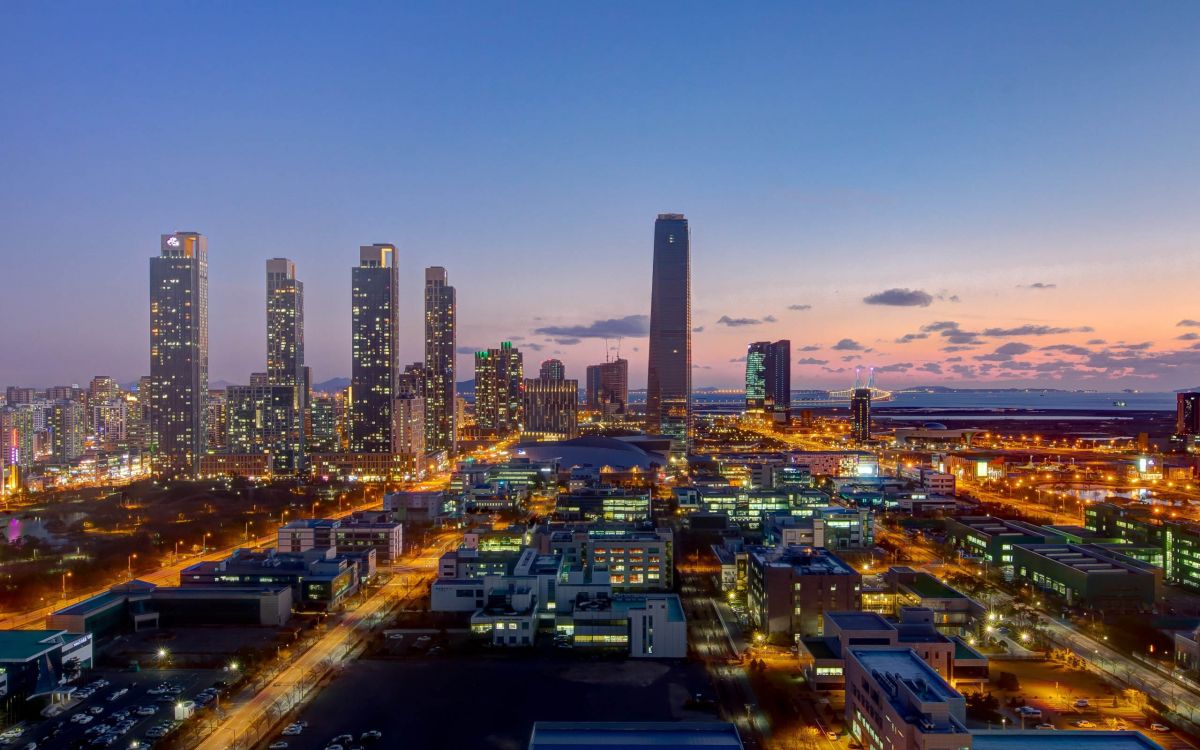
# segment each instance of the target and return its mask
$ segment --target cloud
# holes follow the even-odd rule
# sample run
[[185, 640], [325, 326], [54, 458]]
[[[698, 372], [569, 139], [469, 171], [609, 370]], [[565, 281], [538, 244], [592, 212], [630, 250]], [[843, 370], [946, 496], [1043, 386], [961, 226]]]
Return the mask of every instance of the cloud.
[[774, 323], [779, 320], [774, 316], [769, 314], [763, 317], [763, 322], [770, 323]]
[[862, 359], [862, 355], [852, 354], [850, 355], [845, 355], [840, 358], [842, 362], [848, 362]]
[[1057, 351], [1067, 355], [1078, 356], [1086, 356], [1092, 353], [1089, 349], [1080, 346], [1068, 344], [1058, 344], [1041, 347], [1040, 351]]
[[1057, 283], [1037, 282], [1025, 285], [1018, 285], [1017, 288], [1021, 288], [1035, 290], [1048, 290], [1057, 288]]
[[978, 332], [963, 330], [956, 321], [935, 321], [921, 327], [920, 332], [925, 333], [931, 333], [936, 332], [946, 339], [948, 343], [955, 345], [973, 345], [981, 343]]
[[906, 372], [914, 367], [914, 364], [910, 362], [898, 362], [874, 368], [876, 373], [900, 372], [901, 373]]
[[456, 346], [456, 354], [472, 355], [476, 352], [481, 350], [480, 348], [468, 346]]
[[1033, 347], [1028, 344], [1017, 342], [1011, 342], [1000, 346], [993, 352], [989, 354], [979, 355], [974, 358], [978, 361], [993, 362], [1009, 362], [1014, 356], [1024, 354], [1032, 351]]
[[523, 344], [521, 348], [523, 348], [538, 352], [542, 351], [545, 347], [541, 344], [530, 342], [528, 342]]
[[798, 351], [803, 352], [819, 351], [823, 347], [813, 344], [815, 345], [806, 345], [798, 349]]
[[936, 321], [920, 327], [922, 332], [934, 332], [948, 330], [959, 330], [959, 324], [954, 321]]
[[942, 348], [941, 351], [948, 353], [951, 353], [961, 351], [967, 351], [975, 349], [976, 347], [972, 345], [953, 344]]
[[745, 355], [740, 357], [736, 357], [729, 360], [730, 363], [745, 363], [746, 359]]
[[824, 365], [828, 364], [828, 360], [814, 358], [812, 357], [806, 357], [797, 361], [797, 365]]
[[702, 369], [707, 370], [712, 369], [711, 366], [707, 365], [693, 364], [692, 367], [694, 369]]
[[1095, 339], [1091, 339], [1086, 342], [1089, 345], [1103, 345], [1107, 343], [1106, 340], [1097, 338]]
[[930, 334], [922, 332], [923, 333], [912, 333], [906, 334], [896, 339], [895, 338], [895, 343], [902, 344], [909, 343], [915, 340], [926, 339]]
[[692, 329], [693, 334], [694, 333], [699, 333], [703, 332], [705, 327], [703, 326], [697, 326]]
[[800, 311], [804, 311], [812, 309], [812, 305], [808, 304], [794, 304], [788, 306], [787, 310]]
[[902, 288], [892, 288], [863, 298], [864, 303], [872, 305], [898, 306], [905, 307], [927, 307], [932, 303], [933, 297], [925, 291]]
[[839, 351], [862, 351], [865, 347], [855, 340], [847, 338], [843, 338], [831, 347], [831, 349]]
[[1200, 327], [1200, 321], [1195, 320], [1191, 319], [1184, 319], [1179, 321], [1176, 325], [1176, 327]]
[[1089, 326], [1084, 326], [1072, 328], [1028, 324], [1013, 328], [985, 328], [980, 335], [991, 337], [1033, 336], [1048, 335], [1055, 335], [1082, 332], [1093, 332], [1093, 328]]
[[586, 325], [562, 326], [549, 326], [535, 329], [533, 333], [547, 336], [558, 337], [583, 338], [602, 338], [643, 337], [649, 334], [649, 317], [645, 315], [630, 315], [621, 318], [598, 320]]
[[1200, 334], [1193, 332], [1189, 332], [1180, 335], [1176, 337], [1176, 339], [1185, 341], [1189, 341], [1200, 340]]
[[563, 338], [558, 338], [554, 339], [554, 343], [564, 346], [569, 346], [576, 345], [581, 343], [582, 339], [575, 337], [567, 337]]
[[715, 323], [731, 327], [737, 327], [757, 325], [763, 323], [763, 320], [754, 318], [732, 318], [726, 315], [722, 315]]
[[917, 369], [921, 371], [939, 375], [943, 374], [942, 366], [938, 363], [934, 362], [926, 362], [919, 366]]

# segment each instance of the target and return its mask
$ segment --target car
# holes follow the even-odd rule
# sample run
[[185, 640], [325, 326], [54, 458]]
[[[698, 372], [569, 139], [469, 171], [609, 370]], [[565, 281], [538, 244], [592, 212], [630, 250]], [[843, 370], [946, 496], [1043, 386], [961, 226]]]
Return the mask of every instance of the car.
[[118, 700], [129, 692], [127, 688], [122, 688], [110, 694], [107, 699], [110, 702]]
[[298, 724], [290, 724], [281, 731], [284, 736], [296, 736], [301, 734], [303, 730], [302, 726]]
[[363, 741], [370, 740], [376, 740], [381, 739], [382, 733], [378, 730], [369, 730], [364, 732], [363, 732], [360, 739]]
[[135, 711], [136, 714], [140, 716], [150, 716], [156, 713], [157, 711], [156, 707], [149, 705], [139, 706]]
[[833, 741], [837, 741], [839, 738], [839, 733], [831, 730], [825, 731], [825, 736], [828, 740]]
[[1086, 708], [1090, 706], [1089, 700], [1085, 698], [1079, 698], [1074, 703], [1074, 707], [1079, 709]]
[[1093, 722], [1086, 720], [1080, 720], [1073, 723], [1073, 726], [1080, 728], [1093, 728], [1096, 726]]
[[89, 713], [95, 715], [99, 715], [105, 712], [103, 706], [92, 706], [87, 709]]
[[333, 744], [326, 746], [325, 750], [344, 750], [343, 746], [336, 744]]
[[93, 716], [86, 714], [76, 715], [80, 717], [77, 720], [73, 718], [73, 720], [80, 724], [85, 725], [91, 723], [93, 720]]
[[1021, 706], [1016, 709], [1017, 712], [1023, 716], [1029, 718], [1039, 718], [1043, 715], [1040, 709], [1030, 706]]
[[330, 744], [344, 745], [354, 741], [353, 735], [348, 733], [343, 733], [333, 738]]
[[1156, 722], [1149, 725], [1150, 729], [1156, 732], [1163, 733], [1171, 732], [1171, 728], [1169, 726]]
[[289, 746], [287, 741], [280, 740], [270, 744], [268, 747], [269, 750], [286, 750]]
[[1056, 728], [1053, 724], [1045, 723], [1041, 723], [1037, 725], [1036, 724], [1035, 729], [1040, 730], [1056, 730]]

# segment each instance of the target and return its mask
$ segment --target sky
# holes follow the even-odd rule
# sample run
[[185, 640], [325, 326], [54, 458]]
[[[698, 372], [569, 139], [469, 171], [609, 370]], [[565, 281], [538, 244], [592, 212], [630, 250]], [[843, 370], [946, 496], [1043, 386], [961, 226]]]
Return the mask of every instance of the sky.
[[1200, 96], [1200, 4], [1183, 2], [635, 3], [0, 2], [0, 361], [0, 385], [82, 384], [98, 373], [131, 382], [149, 368], [148, 262], [163, 232], [200, 231], [209, 241], [211, 379], [242, 383], [265, 363], [264, 261], [292, 257], [306, 286], [306, 356], [317, 381], [350, 375], [350, 271], [360, 245], [390, 241], [400, 248], [403, 362], [422, 357], [422, 268], [442, 264], [458, 290], [462, 380], [472, 377], [470, 351], [512, 339], [525, 353], [527, 373], [552, 355], [576, 378], [619, 340], [635, 386], [644, 385], [653, 221], [658, 212], [686, 213], [692, 231], [694, 386], [738, 385], [749, 341], [791, 339], [794, 388], [847, 387], [857, 366], [875, 366], [881, 387], [1015, 385], [1163, 390], [1200, 385]]

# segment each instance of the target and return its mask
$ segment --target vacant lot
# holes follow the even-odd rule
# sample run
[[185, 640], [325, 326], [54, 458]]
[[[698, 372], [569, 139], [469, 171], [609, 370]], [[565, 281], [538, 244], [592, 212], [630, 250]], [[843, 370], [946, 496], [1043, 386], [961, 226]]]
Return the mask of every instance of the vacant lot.
[[287, 739], [293, 750], [321, 750], [336, 735], [376, 729], [384, 733], [384, 746], [434, 750], [467, 748], [517, 750], [526, 747], [534, 721], [628, 720], [635, 721], [705, 720], [716, 717], [684, 710], [683, 705], [691, 694], [709, 691], [708, 679], [699, 665], [686, 663], [592, 660], [577, 654], [512, 656], [405, 660], [361, 660], [350, 665], [299, 717], [310, 724], [301, 736]]

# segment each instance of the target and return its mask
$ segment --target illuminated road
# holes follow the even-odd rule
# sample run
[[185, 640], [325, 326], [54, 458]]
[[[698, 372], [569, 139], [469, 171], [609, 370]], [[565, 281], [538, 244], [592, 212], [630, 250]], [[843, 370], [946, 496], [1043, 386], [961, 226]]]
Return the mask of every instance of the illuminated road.
[[[182, 556], [176, 561], [151, 572], [139, 573], [135, 578], [160, 586], [179, 586], [179, 575], [182, 570], [198, 562], [224, 560], [238, 548], [273, 546], [278, 538], [274, 529], [270, 534], [245, 541], [235, 545], [189, 556]], [[107, 592], [113, 584], [108, 584], [102, 587], [74, 595], [37, 609], [21, 613], [14, 613], [0, 616], [0, 629], [41, 629], [45, 627], [46, 618], [55, 611], [93, 596]], [[345, 510], [328, 513], [324, 517], [343, 518], [358, 510], [378, 509], [381, 500], [377, 497], [363, 504]], [[426, 481], [405, 489], [418, 490], [433, 490], [446, 488], [450, 479], [447, 475]]]
[[424, 586], [433, 576], [440, 554], [458, 543], [461, 535], [456, 532], [443, 534], [417, 557], [408, 560], [396, 568], [397, 574], [353, 611], [345, 613], [338, 624], [334, 626], [307, 651], [293, 661], [256, 694], [230, 706], [219, 728], [194, 747], [200, 750], [226, 750], [251, 747], [261, 739], [261, 729], [269, 728], [278, 716], [273, 707], [291, 707], [296, 688], [303, 687], [305, 678], [321, 668], [325, 660], [338, 661], [344, 659], [371, 631], [391, 607], [414, 592], [423, 592]]

